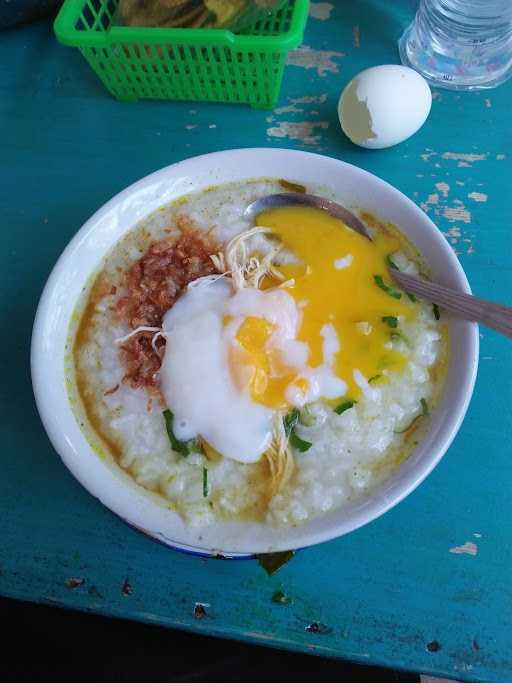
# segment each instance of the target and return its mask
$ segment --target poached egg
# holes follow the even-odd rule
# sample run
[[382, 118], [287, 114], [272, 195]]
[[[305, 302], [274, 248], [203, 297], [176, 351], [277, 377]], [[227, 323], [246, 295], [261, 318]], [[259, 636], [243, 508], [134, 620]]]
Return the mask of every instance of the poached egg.
[[370, 380], [386, 381], [387, 372], [403, 370], [407, 360], [391, 347], [389, 319], [414, 316], [414, 305], [391, 285], [385, 259], [400, 247], [399, 240], [391, 233], [379, 232], [372, 243], [323, 211], [302, 207], [285, 207], [264, 212], [258, 218], [258, 223], [271, 229], [271, 233], [294, 258], [277, 267], [285, 282], [266, 276], [261, 289], [247, 287], [235, 291], [227, 277], [210, 276], [193, 282], [163, 318], [163, 331], [167, 340], [160, 375], [161, 392], [174, 416], [173, 428], [177, 438], [185, 441], [199, 436], [223, 456], [245, 463], [255, 463], [269, 447], [272, 436], [272, 423], [277, 410], [282, 414], [321, 399], [333, 405], [347, 396], [355, 400]]

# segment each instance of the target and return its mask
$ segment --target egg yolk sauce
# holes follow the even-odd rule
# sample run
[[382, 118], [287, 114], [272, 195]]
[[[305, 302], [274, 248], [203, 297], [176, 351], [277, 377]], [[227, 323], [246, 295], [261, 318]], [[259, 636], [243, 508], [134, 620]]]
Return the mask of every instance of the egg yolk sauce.
[[[345, 397], [356, 400], [367, 383], [386, 382], [388, 373], [402, 371], [407, 364], [407, 358], [392, 348], [391, 338], [398, 333], [398, 319], [414, 319], [418, 308], [408, 295], [394, 285], [388, 271], [390, 255], [400, 249], [400, 239], [388, 233], [377, 232], [372, 242], [324, 211], [305, 207], [284, 207], [263, 212], [258, 217], [258, 224], [270, 228], [272, 237], [280, 241], [284, 249], [294, 255], [296, 262], [277, 267], [287, 282], [284, 290], [291, 296], [302, 313], [296, 340], [306, 343], [308, 350], [307, 365], [313, 369], [326, 361], [327, 330], [331, 339], [330, 352], [332, 370], [346, 385]], [[239, 327], [237, 335], [241, 356], [231, 365], [249, 372], [240, 382], [249, 386], [252, 399], [274, 409], [290, 407], [289, 388], [307, 393], [307, 381], [288, 366], [270, 344], [274, 327], [261, 317], [249, 316]], [[280, 281], [268, 277], [263, 284], [264, 289], [278, 286]], [[334, 400], [331, 395], [327, 400], [335, 406], [343, 395]]]

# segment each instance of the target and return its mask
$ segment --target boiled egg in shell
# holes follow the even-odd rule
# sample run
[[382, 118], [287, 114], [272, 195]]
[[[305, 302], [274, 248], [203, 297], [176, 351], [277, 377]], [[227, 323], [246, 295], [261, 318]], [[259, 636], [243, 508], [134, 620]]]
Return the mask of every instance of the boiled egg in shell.
[[178, 440], [187, 440], [199, 436], [222, 455], [244, 463], [256, 462], [270, 445], [275, 411], [283, 413], [320, 399], [335, 404], [344, 397], [356, 398], [369, 388], [368, 380], [378, 375], [385, 381], [388, 371], [402, 371], [408, 361], [391, 347], [389, 328], [383, 320], [386, 316], [414, 316], [415, 305], [405, 297], [395, 298], [375, 284], [376, 274], [388, 281], [386, 258], [399, 248], [399, 240], [391, 234], [378, 233], [372, 243], [323, 211], [301, 207], [268, 210], [258, 217], [259, 224], [267, 226], [286, 251], [294, 255], [294, 261], [278, 267], [287, 283], [267, 278], [262, 289], [246, 288], [234, 291], [229, 279], [212, 276], [193, 282], [164, 317], [163, 328], [167, 341], [160, 374], [161, 389], [167, 404], [174, 415], [173, 429]]
[[344, 132], [351, 141], [360, 146], [372, 149], [380, 149], [390, 147], [404, 141], [416, 132], [425, 123], [431, 108], [432, 98], [430, 89], [425, 79], [411, 68], [399, 65], [381, 65], [364, 70], [353, 78], [343, 91], [339, 100], [338, 111], [341, 127]]

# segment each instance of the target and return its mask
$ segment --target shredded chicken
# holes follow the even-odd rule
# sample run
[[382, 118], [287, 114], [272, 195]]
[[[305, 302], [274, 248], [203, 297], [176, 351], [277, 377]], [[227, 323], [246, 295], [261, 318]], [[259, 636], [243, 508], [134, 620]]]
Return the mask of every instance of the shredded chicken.
[[235, 291], [246, 287], [259, 288], [262, 280], [267, 274], [281, 281], [285, 278], [273, 265], [274, 259], [281, 249], [280, 245], [273, 246], [271, 250], [261, 258], [250, 254], [247, 243], [250, 238], [257, 234], [271, 233], [271, 229], [263, 226], [257, 226], [235, 236], [227, 245], [223, 252], [211, 256], [212, 262], [220, 273], [230, 274]]
[[160, 331], [160, 327], [139, 326], [134, 330], [122, 337], [116, 339], [115, 342], [117, 344], [123, 344], [128, 341], [131, 337], [135, 336], [143, 332], [155, 332], [155, 333]]
[[270, 474], [270, 481], [271, 495], [273, 496], [280, 492], [286, 485], [293, 474], [295, 466], [293, 456], [289, 444], [289, 439], [286, 434], [283, 421], [284, 415], [279, 411], [274, 414], [273, 420], [272, 441], [270, 446], [264, 454], [269, 464]]

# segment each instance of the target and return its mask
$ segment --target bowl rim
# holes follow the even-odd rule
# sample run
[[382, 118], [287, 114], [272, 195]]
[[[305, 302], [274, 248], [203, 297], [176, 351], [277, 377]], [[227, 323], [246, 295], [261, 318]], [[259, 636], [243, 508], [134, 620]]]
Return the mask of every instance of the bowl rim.
[[[394, 483], [391, 491], [384, 490], [378, 495], [371, 493], [349, 521], [340, 520], [322, 531], [305, 532], [299, 541], [289, 545], [286, 541], [255, 545], [255, 547], [214, 547], [172, 539], [157, 525], [144, 523], [148, 508], [143, 505], [135, 516], [128, 512], [125, 504], [121, 505], [115, 491], [110, 491], [92, 476], [84, 462], [83, 453], [62, 430], [56, 415], [57, 407], [45, 400], [48, 384], [57, 379], [44, 361], [49, 359], [49, 350], [45, 340], [54, 311], [52, 307], [60, 280], [75, 252], [104, 219], [139, 191], [156, 185], [170, 176], [191, 172], [196, 165], [208, 167], [235, 161], [245, 158], [256, 161], [270, 158], [275, 155], [287, 158], [298, 166], [308, 161], [325, 164], [333, 164], [339, 169], [346, 169], [408, 209], [429, 233], [428, 238], [434, 241], [452, 269], [451, 276], [463, 292], [472, 293], [466, 275], [452, 248], [430, 218], [410, 199], [390, 184], [366, 170], [329, 156], [285, 148], [240, 148], [201, 155], [183, 160], [160, 169], [136, 181], [110, 199], [89, 218], [67, 244], [52, 270], [41, 295], [34, 322], [31, 344], [31, 377], [37, 408], [50, 441], [65, 465], [84, 488], [124, 521], [150, 537], [178, 550], [201, 556], [219, 556], [225, 558], [247, 558], [259, 553], [293, 550], [327, 541], [350, 532], [374, 520], [396, 505], [408, 495], [428, 476], [444, 455], [454, 439], [467, 412], [475, 384], [478, 366], [479, 340], [478, 325], [465, 321], [457, 323], [466, 342], [467, 363], [458, 390], [456, 405], [452, 407], [441, 437], [437, 433], [434, 451], [423, 456], [411, 469], [401, 484]], [[134, 228], [141, 218], [152, 213], [155, 209], [144, 211], [143, 206], [141, 215], [134, 218], [132, 224], [123, 230], [122, 235]], [[239, 181], [270, 175], [250, 172], [250, 169], [240, 173]], [[90, 444], [86, 442], [93, 459], [100, 461]], [[135, 495], [131, 487], [126, 486], [117, 478], [121, 487]], [[68, 395], [65, 387], [61, 387], [68, 403]], [[177, 197], [187, 193], [178, 189]], [[342, 514], [343, 507], [332, 514]], [[67, 337], [69, 323], [68, 319], [65, 332]], [[199, 189], [203, 189], [209, 185], [203, 183]], [[397, 470], [402, 470], [407, 461]]]

